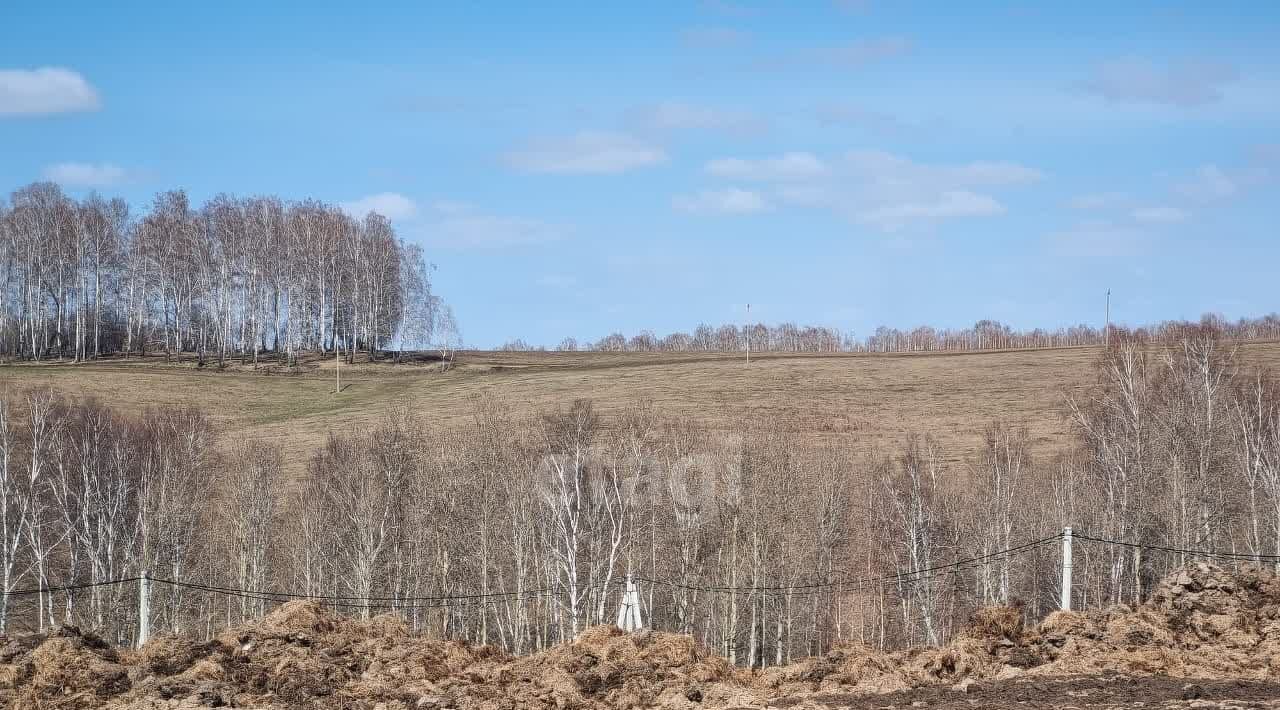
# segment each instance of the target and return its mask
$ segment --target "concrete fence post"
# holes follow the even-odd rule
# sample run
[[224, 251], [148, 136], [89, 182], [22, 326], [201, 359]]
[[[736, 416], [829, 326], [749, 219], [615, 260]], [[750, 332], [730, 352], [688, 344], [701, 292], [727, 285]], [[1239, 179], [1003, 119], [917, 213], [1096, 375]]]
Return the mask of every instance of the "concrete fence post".
[[1062, 580], [1060, 608], [1065, 611], [1071, 611], [1072, 581], [1072, 528], [1068, 526], [1063, 528], [1062, 563]]
[[643, 626], [640, 610], [640, 601], [637, 587], [629, 575], [626, 581], [626, 587], [618, 612], [616, 625], [622, 630], [630, 632], [640, 630]]
[[638, 586], [633, 583], [631, 585], [631, 603], [630, 607], [631, 613], [631, 622], [632, 630], [641, 630], [644, 626], [641, 615], [641, 604], [639, 594]]
[[139, 608], [138, 627], [137, 646], [141, 647], [149, 640], [150, 632], [150, 580], [148, 572], [144, 569], [141, 574], [139, 582]]

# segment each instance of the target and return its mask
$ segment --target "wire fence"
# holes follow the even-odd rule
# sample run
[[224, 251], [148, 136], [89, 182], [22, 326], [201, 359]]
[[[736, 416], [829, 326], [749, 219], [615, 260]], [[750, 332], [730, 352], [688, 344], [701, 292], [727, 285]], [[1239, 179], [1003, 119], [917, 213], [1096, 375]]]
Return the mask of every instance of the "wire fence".
[[71, 584], [59, 586], [18, 589], [6, 592], [0, 592], [0, 597], [7, 597], [12, 598], [34, 596], [44, 594], [74, 592], [99, 587], [112, 586], [137, 582], [142, 578], [138, 576], [134, 576], [90, 583]]
[[[1063, 538], [1059, 534], [994, 552], [935, 566], [874, 577], [830, 579], [804, 581], [783, 585], [717, 585], [681, 582], [641, 575], [629, 576], [635, 582], [676, 589], [722, 594], [802, 594], [826, 591], [854, 591], [880, 585], [921, 581], [974, 569], [991, 562], [1041, 548]], [[288, 591], [258, 590], [223, 586], [200, 582], [149, 577], [149, 582], [232, 597], [283, 603], [295, 600], [315, 601], [338, 607], [392, 609], [433, 608], [447, 604], [474, 602], [504, 602], [513, 600], [542, 598], [564, 592], [564, 587], [545, 587], [520, 591], [506, 591], [419, 596], [411, 595], [383, 596], [334, 595]], [[0, 592], [0, 596], [16, 597], [79, 591], [96, 587], [134, 583], [142, 580], [140, 575], [97, 582], [22, 589]], [[620, 577], [612, 586], [625, 586], [625, 578]]]
[[994, 552], [951, 562], [946, 564], [875, 577], [848, 579], [833, 579], [803, 582], [786, 585], [749, 585], [717, 586], [683, 583], [640, 576], [634, 579], [653, 585], [711, 593], [737, 593], [780, 594], [809, 593], [824, 591], [839, 591], [850, 592], [886, 584], [910, 583], [974, 569], [1002, 558], [1013, 556], [1046, 546], [1062, 538], [1062, 532], [1055, 535]]
[[[788, 584], [719, 584], [688, 580], [673, 580], [650, 575], [621, 576], [605, 588], [616, 587], [621, 594], [633, 583], [680, 592], [774, 598], [822, 594], [847, 595], [885, 588], [904, 588], [937, 580], [956, 579], [959, 575], [1065, 543], [1062, 553], [1063, 608], [1069, 608], [1071, 581], [1070, 545], [1079, 543], [1176, 555], [1184, 559], [1203, 559], [1239, 564], [1244, 563], [1280, 565], [1280, 555], [1182, 548], [1168, 545], [1111, 539], [1068, 530], [996, 551], [941, 564], [877, 576], [800, 579]], [[138, 620], [141, 629], [146, 623], [149, 585], [159, 585], [229, 598], [280, 604], [298, 600], [314, 601], [340, 610], [389, 612], [440, 609], [459, 612], [489, 606], [521, 604], [552, 600], [568, 593], [564, 586], [548, 586], [529, 589], [425, 595], [345, 595], [231, 587], [198, 581], [150, 577], [145, 574], [95, 582], [41, 586], [0, 592], [6, 603], [12, 599], [59, 594], [73, 594], [95, 588], [141, 584]]]
[[1280, 561], [1280, 555], [1276, 555], [1231, 551], [1213, 551], [1181, 548], [1147, 543], [1139, 543], [1101, 538], [1073, 532], [1073, 538], [1077, 540], [1112, 546], [1173, 554], [1185, 557], [1210, 559], [1234, 562], [1276, 563]]

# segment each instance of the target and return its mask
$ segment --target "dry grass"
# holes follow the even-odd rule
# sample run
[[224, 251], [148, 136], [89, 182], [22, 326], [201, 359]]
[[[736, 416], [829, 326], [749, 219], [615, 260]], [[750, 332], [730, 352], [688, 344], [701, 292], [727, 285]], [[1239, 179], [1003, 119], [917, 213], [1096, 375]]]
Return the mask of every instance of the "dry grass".
[[[762, 414], [793, 431], [815, 439], [850, 437], [862, 450], [890, 449], [910, 432], [937, 436], [949, 460], [961, 460], [972, 454], [984, 425], [995, 419], [1028, 425], [1040, 454], [1052, 454], [1064, 445], [1068, 432], [1060, 413], [1065, 392], [1089, 384], [1096, 348], [1065, 348], [1048, 350], [916, 355], [769, 355], [754, 357], [748, 367], [739, 355], [711, 354], [576, 353], [462, 353], [456, 368], [442, 373], [433, 365], [358, 364], [343, 367], [343, 392], [334, 395], [332, 360], [309, 360], [294, 374], [233, 366], [222, 372], [150, 358], [81, 364], [28, 364], [0, 366], [0, 390], [50, 385], [70, 395], [95, 398], [131, 410], [192, 404], [206, 410], [229, 442], [252, 438], [272, 441], [284, 447], [290, 465], [297, 471], [331, 431], [355, 431], [377, 419], [390, 403], [402, 401], [445, 424], [466, 424], [473, 396], [489, 390], [507, 401], [516, 414], [531, 414], [585, 396], [607, 413], [643, 398], [662, 411], [688, 415], [714, 429], [730, 428], [743, 414]], [[1280, 367], [1280, 343], [1258, 343], [1241, 347], [1241, 361]]]

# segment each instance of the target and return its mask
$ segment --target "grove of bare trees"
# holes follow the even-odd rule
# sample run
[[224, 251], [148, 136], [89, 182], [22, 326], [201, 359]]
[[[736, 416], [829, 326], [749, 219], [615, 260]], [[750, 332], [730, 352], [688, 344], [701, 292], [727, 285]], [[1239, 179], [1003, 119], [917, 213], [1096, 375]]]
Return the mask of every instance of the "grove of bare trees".
[[426, 349], [441, 316], [451, 337], [457, 326], [431, 291], [428, 267], [420, 248], [399, 239], [388, 220], [373, 212], [357, 220], [334, 206], [310, 200], [288, 203], [270, 196], [243, 198], [219, 195], [200, 207], [193, 206], [183, 191], [160, 192], [145, 213], [135, 215], [124, 201], [91, 195], [77, 202], [52, 183], [35, 183], [13, 192], [7, 206], [0, 200], [0, 356], [31, 359], [69, 358], [77, 361], [110, 353], [196, 353], [200, 362], [233, 358], [255, 362], [267, 350], [288, 363], [301, 351], [377, 351], [385, 348]]
[[259, 615], [291, 594], [315, 598], [351, 614], [399, 613], [423, 632], [529, 652], [613, 619], [626, 578], [639, 583], [645, 620], [655, 628], [688, 633], [741, 665], [778, 665], [852, 639], [879, 646], [943, 642], [981, 605], [1008, 603], [1038, 617], [1058, 606], [1058, 541], [1037, 545], [1070, 524], [1078, 533], [1073, 591], [1078, 606], [1097, 607], [1139, 600], [1163, 572], [1208, 550], [1232, 555], [1235, 563], [1274, 563], [1280, 553], [1280, 387], [1273, 372], [1244, 364], [1220, 329], [1195, 324], [1158, 341], [1118, 330], [1096, 364], [1094, 385], [1064, 394], [1061, 415], [1075, 434], [1067, 450], [1040, 451], [1019, 422], [990, 422], [967, 463], [951, 465], [928, 432], [907, 437], [894, 449], [866, 455], [850, 437], [811, 439], [761, 415], [747, 415], [727, 430], [711, 430], [640, 401], [608, 415], [580, 399], [523, 419], [493, 392], [475, 397], [468, 422], [446, 426], [405, 403], [389, 409], [375, 428], [332, 434], [300, 478], [285, 478], [281, 451], [266, 443], [242, 442], [221, 455], [209, 422], [195, 410], [164, 410], [135, 415], [37, 390], [0, 398], [0, 586], [31, 594], [0, 597], [0, 627], [81, 623], [125, 643], [135, 631], [136, 587], [132, 583], [47, 592], [140, 575], [192, 583], [196, 588], [153, 583], [153, 628], [204, 633]]
[[[555, 349], [560, 351], [651, 352], [744, 351], [749, 345], [752, 352], [908, 352], [971, 351], [1105, 345], [1108, 339], [1107, 330], [1085, 325], [1050, 330], [1040, 329], [1021, 331], [993, 320], [980, 320], [971, 328], [941, 329], [925, 326], [904, 330], [882, 326], [861, 340], [837, 329], [817, 326], [800, 326], [790, 322], [771, 326], [761, 323], [739, 326], [727, 324], [716, 327], [701, 323], [692, 333], [677, 332], [661, 337], [647, 330], [631, 337], [615, 332], [593, 343], [583, 342], [571, 337], [563, 339]], [[1238, 342], [1280, 339], [1280, 315], [1272, 314], [1259, 318], [1230, 322], [1218, 315], [1206, 314], [1198, 324], [1215, 329], [1226, 339]], [[1148, 340], [1169, 340], [1193, 323], [1170, 321], [1136, 329], [1137, 336]], [[513, 340], [500, 349], [514, 351], [534, 349], [523, 340]], [[1113, 332], [1125, 330], [1113, 327]]]

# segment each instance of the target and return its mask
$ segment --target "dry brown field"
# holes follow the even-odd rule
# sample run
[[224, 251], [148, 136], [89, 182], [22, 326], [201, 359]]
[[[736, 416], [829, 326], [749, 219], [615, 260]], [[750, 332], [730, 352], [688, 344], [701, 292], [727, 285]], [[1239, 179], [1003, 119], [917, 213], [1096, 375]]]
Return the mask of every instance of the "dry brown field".
[[[275, 367], [196, 368], [193, 362], [166, 363], [162, 357], [115, 359], [84, 364], [50, 363], [0, 365], [0, 390], [18, 391], [47, 385], [73, 397], [92, 397], [128, 411], [191, 405], [204, 409], [218, 429], [224, 447], [245, 439], [267, 440], [284, 448], [290, 466], [297, 472], [331, 432], [356, 432], [376, 421], [389, 407], [402, 402], [444, 426], [466, 425], [474, 397], [487, 391], [505, 400], [516, 414], [532, 416], [584, 396], [608, 414], [645, 399], [661, 411], [691, 416], [713, 430], [731, 429], [746, 416], [759, 415], [810, 440], [845, 439], [864, 451], [890, 450], [912, 432], [936, 437], [949, 461], [965, 461], [977, 447], [982, 429], [993, 419], [1025, 424], [1032, 433], [1038, 455], [1049, 457], [1061, 450], [1070, 434], [1061, 412], [1066, 393], [1092, 383], [1097, 347], [951, 354], [754, 354], [748, 366], [739, 353], [530, 353], [462, 352], [453, 368], [443, 373], [436, 364], [359, 363], [342, 366], [343, 391], [335, 395], [333, 360], [306, 359], [292, 374]], [[1280, 343], [1253, 343], [1239, 346], [1239, 360], [1246, 365], [1265, 364], [1280, 371]]]

